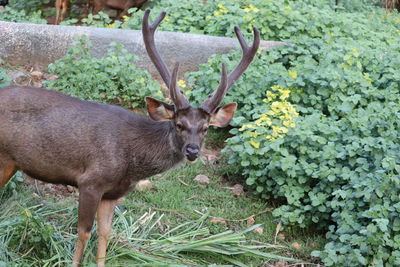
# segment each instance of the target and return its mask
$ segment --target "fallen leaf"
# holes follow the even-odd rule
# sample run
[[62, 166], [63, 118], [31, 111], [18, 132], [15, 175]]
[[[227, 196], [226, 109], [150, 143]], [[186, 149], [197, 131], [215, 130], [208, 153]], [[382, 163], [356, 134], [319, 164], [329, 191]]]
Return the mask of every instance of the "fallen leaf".
[[256, 228], [252, 231], [260, 235], [262, 235], [264, 230], [265, 229], [261, 226], [260, 226]]
[[317, 247], [317, 243], [316, 242], [312, 242], [311, 241], [310, 246], [314, 248]]
[[243, 195], [244, 191], [243, 190], [243, 186], [239, 184], [235, 184], [232, 190], [233, 194], [233, 195], [238, 196], [239, 196]]
[[225, 218], [224, 220], [222, 217], [213, 217], [215, 218], [211, 219], [211, 223], [213, 223], [218, 224], [216, 223], [226, 224]]
[[152, 188], [152, 183], [148, 180], [140, 180], [135, 186], [135, 188], [136, 190], [141, 192], [146, 191]]
[[285, 240], [285, 234], [284, 233], [280, 233], [276, 236], [281, 240]]
[[197, 175], [194, 179], [194, 181], [195, 181], [201, 184], [209, 184], [209, 178], [207, 176], [203, 175], [199, 174], [201, 175]]
[[208, 149], [203, 149], [202, 154], [202, 159], [207, 161], [213, 164], [217, 161], [219, 157], [218, 155], [218, 151], [216, 151]]
[[279, 260], [279, 261], [275, 263], [274, 267], [287, 267], [290, 265], [284, 260]]
[[247, 225], [248, 227], [254, 225], [255, 221], [254, 216], [250, 216], [247, 220]]
[[302, 248], [302, 247], [299, 243], [295, 242], [291, 244], [291, 246], [298, 250]]
[[42, 79], [44, 74], [42, 72], [38, 71], [34, 71], [30, 73], [30, 76], [35, 79], [38, 80]]
[[50, 80], [50, 81], [58, 79], [60, 77], [57, 75], [51, 75], [47, 76], [48, 75], [45, 76], [46, 80]]
[[275, 238], [274, 242], [276, 243], [276, 240], [279, 233], [282, 227], [282, 224], [280, 223], [278, 223], [275, 230]]

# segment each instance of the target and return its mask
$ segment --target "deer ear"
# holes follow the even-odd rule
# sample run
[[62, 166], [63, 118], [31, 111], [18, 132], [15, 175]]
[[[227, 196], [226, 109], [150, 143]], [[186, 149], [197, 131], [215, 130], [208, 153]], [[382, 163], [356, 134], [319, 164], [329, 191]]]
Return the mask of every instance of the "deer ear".
[[219, 127], [226, 127], [230, 122], [233, 117], [234, 113], [235, 112], [237, 107], [237, 103], [230, 103], [218, 109], [211, 115], [210, 121], [210, 125], [216, 126]]
[[147, 108], [149, 114], [152, 119], [156, 121], [163, 121], [172, 120], [172, 119], [174, 115], [174, 106], [155, 99], [150, 97], [146, 97], [145, 100], [146, 100]]

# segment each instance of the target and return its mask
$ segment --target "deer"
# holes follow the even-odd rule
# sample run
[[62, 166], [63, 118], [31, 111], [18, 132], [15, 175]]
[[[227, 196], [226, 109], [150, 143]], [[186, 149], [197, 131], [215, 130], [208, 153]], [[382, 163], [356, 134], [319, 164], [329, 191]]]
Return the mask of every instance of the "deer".
[[[122, 18], [124, 16], [128, 14], [128, 10], [134, 7], [139, 8], [148, 0], [93, 0], [93, 14], [96, 14], [101, 10], [105, 8], [110, 8], [118, 10], [117, 16], [116, 19], [118, 20]], [[90, 0], [87, 1], [90, 2]]]
[[[57, 25], [62, 21], [63, 21], [67, 13], [69, 8], [70, 0], [56, 0], [56, 15], [55, 24]], [[91, 2], [90, 0], [86, 0], [84, 16], [87, 17], [91, 6]]]
[[[140, 8], [148, 0], [93, 0], [93, 14], [98, 14], [102, 9], [106, 8], [110, 8], [118, 10], [116, 19], [118, 20], [122, 17], [128, 14], [128, 10], [133, 7]], [[62, 20], [63, 21], [68, 10], [70, 0], [56, 0], [56, 17], [55, 24], [59, 24]], [[87, 17], [90, 9], [92, 5], [92, 0], [86, 0], [85, 11], [85, 17]]]
[[63, 21], [67, 13], [69, 5], [69, 1], [71, 0], [56, 0], [56, 15], [55, 24], [59, 24], [62, 20]]
[[96, 261], [99, 267], [105, 266], [107, 243], [111, 232], [112, 218], [118, 199], [133, 189], [140, 180], [166, 171], [183, 162], [193, 162], [199, 157], [209, 126], [226, 127], [232, 119], [237, 107], [235, 102], [219, 106], [228, 90], [250, 65], [261, 43], [258, 28], [253, 27], [254, 41], [249, 47], [238, 26], [233, 27], [242, 50], [242, 58], [232, 72], [228, 76], [226, 66], [222, 63], [219, 87], [204, 100], [199, 107], [193, 107], [178, 86], [177, 82], [179, 62], [175, 63], [171, 74], [156, 48], [155, 41], [155, 31], [166, 15], [164, 10], [151, 24], [149, 20], [150, 10], [146, 10], [142, 22], [142, 35], [147, 53], [161, 76], [169, 91], [172, 104], [147, 96], [145, 99], [148, 115], [140, 115], [118, 106], [81, 100], [56, 91], [40, 88], [16, 86], [13, 85], [0, 89], [0, 188], [4, 187], [17, 171], [21, 171], [34, 179], [50, 183], [74, 186], [79, 189], [78, 210], [77, 239], [72, 263], [74, 267], [80, 267], [86, 244], [91, 235], [92, 227], [97, 213], [98, 229], [97, 233], [98, 239]]

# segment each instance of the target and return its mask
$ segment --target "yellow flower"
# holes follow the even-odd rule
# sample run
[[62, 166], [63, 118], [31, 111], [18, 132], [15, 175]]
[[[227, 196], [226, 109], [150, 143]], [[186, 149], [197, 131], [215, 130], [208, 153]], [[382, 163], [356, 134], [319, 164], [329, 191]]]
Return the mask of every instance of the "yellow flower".
[[258, 142], [256, 142], [252, 140], [249, 141], [249, 142], [253, 147], [258, 149], [260, 147], [260, 143]]
[[107, 28], [115, 28], [116, 27], [115, 23], [114, 23], [107, 25]]
[[256, 138], [258, 136], [258, 132], [254, 131], [255, 132], [251, 132], [250, 135], [252, 138]]
[[299, 76], [298, 75], [296, 71], [289, 71], [289, 76], [293, 78], [294, 79], [295, 79]]
[[251, 124], [246, 124], [242, 125], [242, 127], [238, 130], [243, 131], [246, 129], [254, 129], [255, 127]]
[[259, 12], [259, 9], [255, 7], [251, 4], [247, 7], [243, 9], [245, 10], [243, 11], [248, 12], [255, 12], [255, 13]]
[[291, 90], [285, 90], [281, 89], [283, 90], [279, 90], [281, 94], [280, 99], [283, 100], [287, 99], [289, 97], [290, 91]]
[[219, 10], [217, 10], [213, 12], [214, 16], [220, 16], [220, 15], [228, 13], [229, 10], [228, 9], [224, 7], [224, 5], [220, 3], [219, 5], [218, 3]]
[[185, 88], [186, 86], [186, 82], [183, 80], [179, 80], [177, 83], [179, 87]]

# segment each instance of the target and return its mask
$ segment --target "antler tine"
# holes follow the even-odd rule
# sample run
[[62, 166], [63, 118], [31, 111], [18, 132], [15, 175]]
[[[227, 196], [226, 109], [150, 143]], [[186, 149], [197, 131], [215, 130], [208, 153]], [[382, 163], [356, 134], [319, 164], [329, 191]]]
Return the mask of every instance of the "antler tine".
[[220, 103], [224, 96], [227, 91], [233, 84], [244, 72], [252, 61], [259, 47], [260, 41], [260, 36], [259, 32], [257, 28], [253, 27], [254, 37], [253, 43], [250, 48], [244, 38], [239, 28], [240, 27], [235, 26], [234, 29], [239, 42], [243, 52], [242, 58], [238, 64], [233, 71], [229, 74], [227, 78], [225, 77], [226, 81], [224, 81], [224, 71], [226, 76], [225, 66], [223, 64], [223, 71], [219, 88], [202, 103], [201, 108], [210, 113], [214, 111]]
[[177, 84], [177, 73], [179, 64], [175, 64], [174, 71], [176, 71], [175, 76], [171, 78], [171, 75], [166, 65], [162, 59], [156, 47], [154, 37], [155, 31], [166, 15], [165, 11], [161, 12], [159, 16], [155, 19], [153, 23], [149, 24], [150, 9], [147, 9], [144, 14], [142, 25], [142, 31], [143, 39], [145, 44], [146, 50], [151, 60], [157, 69], [165, 83], [170, 90], [171, 97], [177, 109], [177, 110], [182, 109], [189, 107], [189, 103], [188, 101], [180, 90]]
[[155, 20], [152, 24], [149, 25], [149, 21], [150, 9], [147, 9], [144, 14], [142, 25], [142, 33], [147, 53], [160, 74], [166, 85], [169, 86], [170, 84], [171, 76], [165, 64], [157, 50], [154, 39], [154, 34], [156, 29], [159, 25], [166, 15], [165, 11], [161, 12], [159, 16]]
[[220, 84], [217, 90], [215, 90], [213, 94], [208, 97], [201, 105], [201, 109], [205, 111], [210, 114], [217, 108], [219, 104], [222, 100], [227, 92], [228, 86], [226, 67], [224, 63], [222, 63], [222, 70], [221, 75]]
[[242, 59], [241, 60], [234, 70], [229, 74], [228, 79], [228, 88], [230, 88], [237, 79], [242, 75], [249, 65], [253, 59], [259, 47], [260, 41], [260, 35], [259, 30], [255, 27], [253, 27], [254, 37], [253, 44], [250, 48], [245, 40], [238, 26], [235, 26], [234, 29], [235, 32], [240, 44], [243, 51]]
[[175, 104], [177, 110], [184, 109], [188, 108], [190, 105], [186, 98], [185, 97], [180, 90], [177, 84], [177, 77], [179, 65], [179, 62], [176, 62], [172, 73], [171, 81], [169, 86], [170, 94], [172, 99]]

